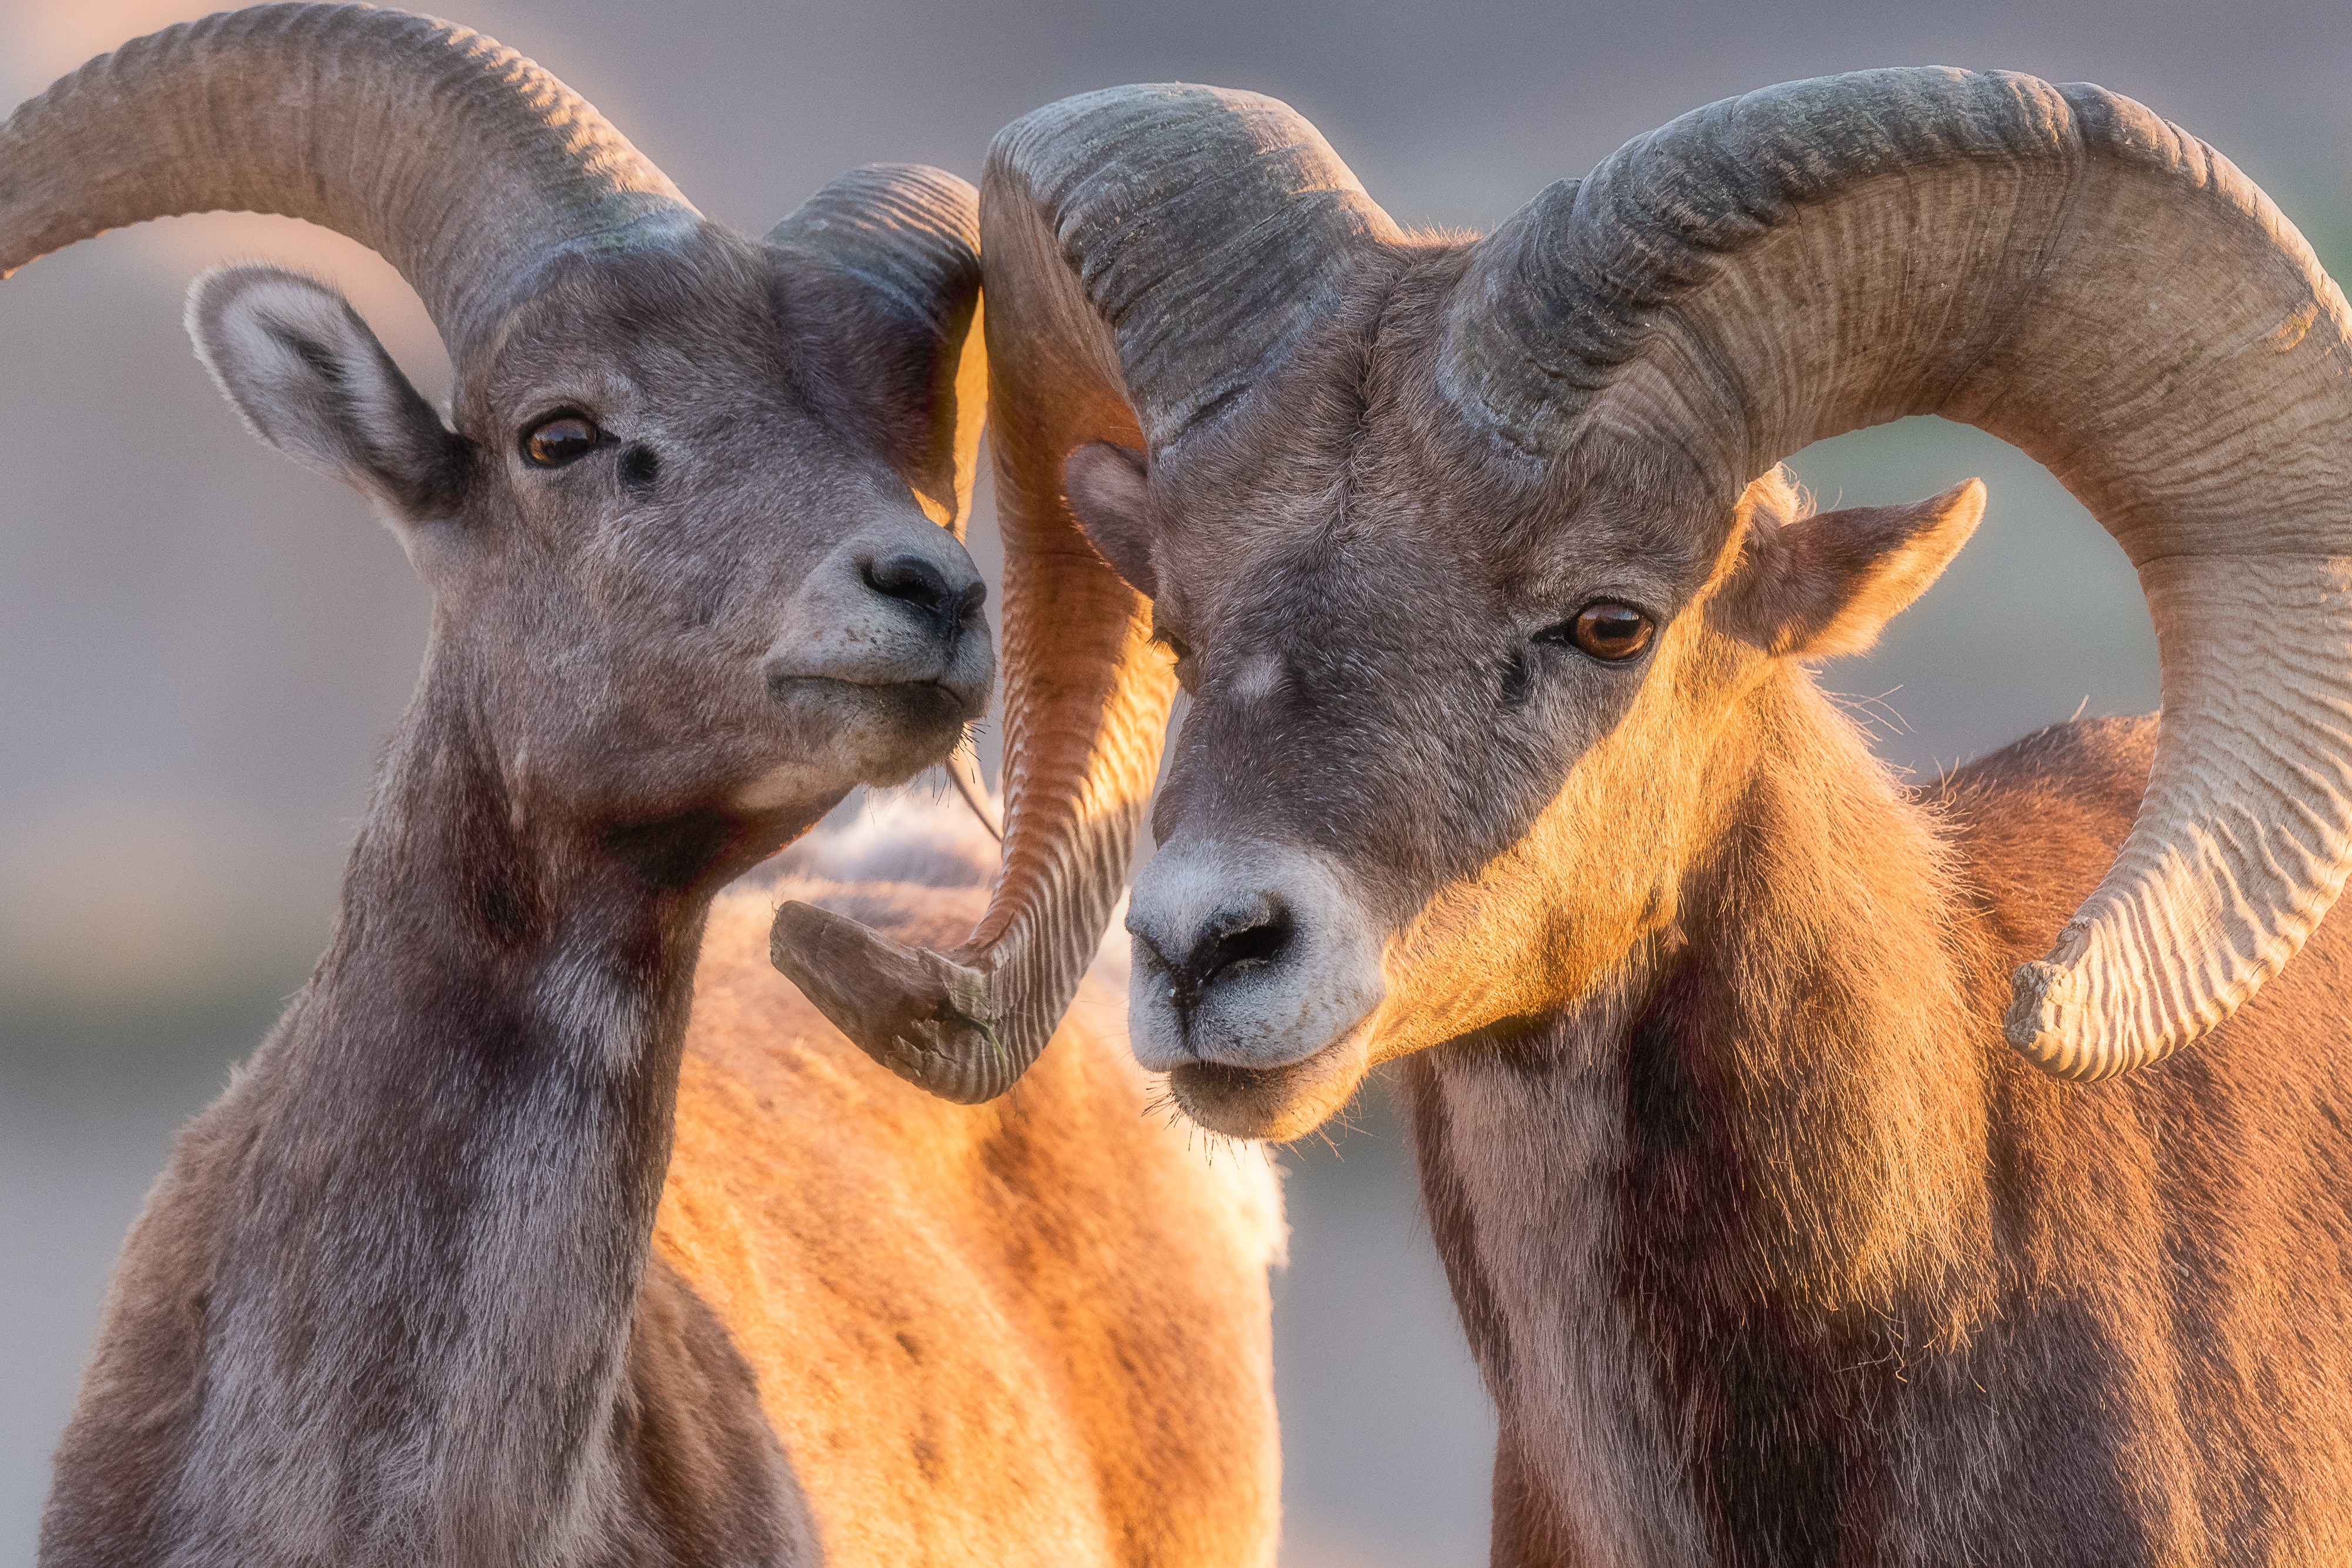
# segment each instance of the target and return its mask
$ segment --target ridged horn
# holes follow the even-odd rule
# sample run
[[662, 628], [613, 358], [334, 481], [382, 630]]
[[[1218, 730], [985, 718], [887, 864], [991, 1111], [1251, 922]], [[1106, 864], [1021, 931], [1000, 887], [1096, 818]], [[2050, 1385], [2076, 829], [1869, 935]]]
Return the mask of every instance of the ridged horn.
[[587, 104], [532, 62], [483, 37], [438, 20], [362, 6], [295, 4], [257, 6], [169, 27], [93, 60], [17, 109], [0, 133], [0, 275], [103, 230], [167, 215], [225, 209], [280, 213], [339, 231], [383, 255], [421, 295], [454, 356], [497, 321], [518, 290], [559, 251], [664, 243], [699, 220], [674, 185]]
[[979, 335], [980, 278], [977, 192], [969, 183], [936, 168], [878, 163], [852, 170], [832, 180], [763, 236], [768, 246], [822, 256], [862, 285], [860, 308], [887, 314], [887, 327], [870, 340], [895, 349], [898, 364], [865, 363], [856, 367], [860, 382], [891, 384], [907, 428], [898, 433], [910, 480], [934, 518], [961, 534], [969, 513], [987, 397], [985, 361]]
[[779, 912], [775, 950], [814, 1000], [878, 1061], [945, 1098], [970, 1103], [1002, 1094], [1038, 1055], [1068, 1004], [1116, 905], [1158, 767], [1173, 683], [1167, 657], [1150, 647], [1149, 607], [1089, 547], [1063, 500], [1062, 465], [1071, 450], [1101, 440], [1154, 452], [1235, 393], [1305, 325], [1336, 303], [1339, 280], [1360, 244], [1397, 232], [1311, 125], [1273, 99], [1186, 85], [1112, 89], [1053, 104], [1012, 124], [992, 142], [982, 184], [981, 220], [997, 507], [1005, 552], [1005, 810], [1003, 862], [987, 910], [969, 941], [947, 956], [905, 949], [838, 916], [801, 904]]
[[1521, 448], [1552, 454], [1604, 428], [1671, 425], [1723, 497], [1808, 443], [1903, 415], [1937, 413], [2012, 442], [2053, 471], [2126, 549], [2147, 594], [2162, 661], [2163, 727], [2138, 820], [2112, 868], [2042, 960], [2021, 967], [2005, 1030], [2012, 1045], [2057, 1077], [2096, 1080], [2156, 1061], [2221, 1021], [2296, 952], [2342, 888], [2352, 855], [2352, 360], [2346, 300], [2273, 204], [2225, 159], [2137, 104], [2091, 86], [1935, 68], [1878, 71], [1790, 84], [1709, 106], [1624, 146], [1582, 183], [1552, 186], [1482, 243], [1453, 305], [1440, 384]]

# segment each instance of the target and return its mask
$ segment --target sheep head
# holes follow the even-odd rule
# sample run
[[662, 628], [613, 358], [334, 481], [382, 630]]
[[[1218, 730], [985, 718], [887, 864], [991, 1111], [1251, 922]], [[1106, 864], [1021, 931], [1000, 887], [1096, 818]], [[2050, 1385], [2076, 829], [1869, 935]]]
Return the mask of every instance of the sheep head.
[[[1589, 997], [1677, 923], [1681, 889], [1722, 841], [1759, 744], [1807, 660], [1862, 646], [1950, 559], [1980, 518], [1984, 490], [1974, 482], [1913, 506], [1809, 515], [1781, 473], [1757, 481], [1713, 531], [1679, 527], [1686, 499], [1665, 475], [1631, 492], [1594, 483], [1556, 489], [1558, 476], [1465, 465], [1456, 422], [1427, 418], [1440, 332], [1418, 358], [1391, 293], [1381, 371], [1368, 406], [1316, 405], [1308, 384], [1267, 389], [1290, 413], [1281, 458], [1248, 463], [1211, 437], [1174, 444], [1147, 479], [1124, 450], [1097, 444], [1071, 455], [1067, 499], [1091, 538], [1115, 540], [1126, 570], [1158, 584], [1153, 626], [1191, 701], [1151, 820], [1160, 848], [1132, 893], [1131, 1040], [1196, 1120], [1228, 1133], [1294, 1137], [1338, 1110], [1372, 1063]], [[1317, 363], [1318, 386], [1366, 385]]]
[[436, 595], [426, 684], [467, 709], [518, 821], [567, 821], [637, 843], [655, 824], [686, 824], [685, 860], [662, 873], [705, 879], [774, 846], [859, 782], [893, 783], [945, 757], [984, 706], [993, 668], [979, 579], [951, 527], [968, 498], [982, 408], [974, 193], [936, 170], [872, 168], [839, 179], [760, 240], [708, 222], [595, 111], [514, 51], [446, 23], [358, 6], [286, 5], [218, 16], [132, 42], [21, 107], [0, 135], [0, 270], [119, 224], [228, 206], [300, 215], [363, 240], [396, 264], [427, 303], [457, 369], [448, 419], [427, 405], [339, 293], [270, 267], [229, 267], [197, 281], [187, 317], [201, 358], [257, 437], [370, 495]]

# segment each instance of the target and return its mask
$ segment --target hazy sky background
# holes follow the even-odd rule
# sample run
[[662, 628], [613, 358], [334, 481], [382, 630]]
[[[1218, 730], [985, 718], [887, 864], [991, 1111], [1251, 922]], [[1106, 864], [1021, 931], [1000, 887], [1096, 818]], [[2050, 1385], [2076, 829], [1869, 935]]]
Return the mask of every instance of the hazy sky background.
[[[192, 275], [221, 258], [289, 259], [340, 282], [430, 396], [446, 389], [447, 371], [416, 301], [382, 264], [348, 243], [286, 221], [216, 215], [142, 226], [36, 263], [0, 290], [0, 1017], [38, 1017], [16, 1040], [101, 1038], [110, 1019], [290, 990], [320, 945], [376, 744], [407, 695], [425, 636], [425, 596], [355, 496], [259, 448], [212, 391], [178, 325]], [[1628, 4], [923, 4], [889, 0], [774, 5], [491, 1], [457, 17], [534, 57], [600, 107], [711, 216], [760, 232], [835, 172], [864, 161], [928, 161], [975, 177], [990, 133], [1039, 102], [1120, 81], [1184, 78], [1273, 92], [1311, 118], [1400, 222], [1487, 228], [1554, 178], [1582, 172], [1621, 141], [1714, 98], [1792, 78], [1893, 63], [2011, 68], [2128, 92], [2213, 142], [2268, 189], [2332, 262], [2352, 257], [2352, 5], [2304, 4], [1769, 4], [1676, 0]], [[1349, 1169], [1314, 1164], [1295, 1188], [1300, 1258], [1284, 1309], [1297, 1563], [1483, 1561], [1483, 1418], [1413, 1220], [1392, 1137], [1351, 1140]], [[2121, 556], [2037, 468], [1984, 437], [1916, 422], [1811, 453], [1799, 466], [1827, 504], [1906, 499], [1981, 472], [1993, 488], [1985, 531], [1876, 656], [1832, 667], [1833, 688], [1885, 702], [1881, 750], [1899, 765], [1930, 768], [2074, 712], [2140, 711], [2155, 704], [2152, 640]], [[215, 1069], [111, 1113], [0, 1058], [0, 1321], [32, 1381], [1, 1387], [0, 1563], [29, 1555], [28, 1507], [105, 1263], [184, 1098], [208, 1091]], [[199, 10], [166, 3], [0, 0], [0, 101], [21, 99], [95, 52]], [[37, 1316], [61, 1337], [17, 1336]]]

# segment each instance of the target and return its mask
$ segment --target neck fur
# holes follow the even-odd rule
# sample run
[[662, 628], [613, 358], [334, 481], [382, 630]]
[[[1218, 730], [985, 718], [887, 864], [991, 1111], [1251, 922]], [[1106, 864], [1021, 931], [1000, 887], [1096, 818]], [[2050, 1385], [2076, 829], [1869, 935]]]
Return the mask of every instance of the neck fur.
[[1514, 1038], [1462, 1041], [1412, 1058], [1404, 1080], [1433, 1230], [1503, 1425], [1496, 1484], [1498, 1552], [1510, 1528], [1537, 1562], [1545, 1545], [1625, 1563], [1704, 1560], [1742, 1531], [1774, 1535], [1821, 1498], [1789, 1479], [1790, 1444], [1840, 1465], [1834, 1433], [1855, 1412], [1805, 1406], [1800, 1391], [1834, 1383], [1867, 1399], [1867, 1381], [1800, 1376], [1822, 1364], [1873, 1364], [1899, 1378], [1905, 1352], [1963, 1333], [1986, 1313], [1987, 1139], [1972, 944], [1932, 821], [1891, 787], [1845, 721], [1803, 680], [1791, 678], [1762, 693], [1738, 751], [1753, 760], [1711, 851], [1684, 879], [1678, 925], [1579, 1010]]
[[1646, 1001], [1618, 1045], [1627, 1092], [1629, 1202], [1656, 1238], [1705, 1233], [1729, 1246], [1711, 1287], [1726, 1300], [1762, 1300], [1822, 1312], [1955, 1289], [1956, 1260], [1982, 1256], [1987, 1214], [1981, 1175], [1987, 1137], [1966, 915], [1931, 821], [1898, 794], [1848, 727], [1805, 682], [1790, 680], [1770, 694], [1752, 771], [1714, 852], [1685, 883], [1679, 938], [1653, 956]]
[[[706, 822], [596, 834], [516, 811], [477, 716], [428, 674], [425, 690], [394, 739], [346, 876], [339, 927], [321, 966], [222, 1107], [247, 1142], [224, 1199], [207, 1305], [206, 1396], [181, 1495], [200, 1508], [240, 1497], [274, 1520], [257, 1537], [295, 1542], [307, 1519], [324, 1531], [373, 1516], [388, 1535], [413, 1534], [418, 1560], [562, 1561], [601, 1521], [632, 1324], [669, 1152], [678, 1063], [701, 925], [730, 844]], [[320, 1539], [315, 1555], [335, 1561], [355, 1543]]]

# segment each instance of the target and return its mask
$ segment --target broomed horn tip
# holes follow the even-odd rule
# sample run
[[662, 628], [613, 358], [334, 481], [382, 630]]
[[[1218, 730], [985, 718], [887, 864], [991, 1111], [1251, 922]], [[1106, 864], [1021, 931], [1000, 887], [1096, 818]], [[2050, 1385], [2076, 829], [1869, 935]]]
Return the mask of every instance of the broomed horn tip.
[[930, 951], [908, 947], [844, 916], [802, 902], [787, 902], [778, 908], [772, 929], [771, 961], [845, 1035], [877, 1062], [914, 1085], [956, 1103], [977, 1104], [1004, 1092], [1016, 1075], [1001, 1037], [984, 975]]

